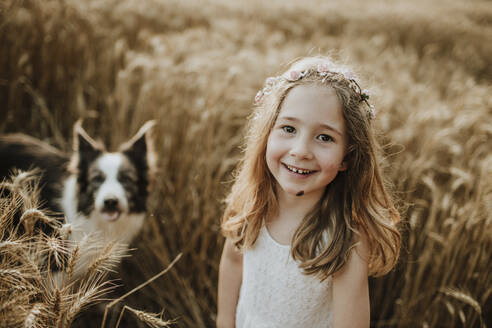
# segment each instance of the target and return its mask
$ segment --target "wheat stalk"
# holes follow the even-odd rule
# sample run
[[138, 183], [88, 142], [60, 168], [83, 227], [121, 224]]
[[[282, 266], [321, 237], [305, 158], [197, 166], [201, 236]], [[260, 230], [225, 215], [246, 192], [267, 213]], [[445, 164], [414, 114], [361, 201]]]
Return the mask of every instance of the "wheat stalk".
[[102, 296], [113, 290], [116, 286], [110, 281], [104, 281], [104, 275], [95, 273], [82, 281], [80, 288], [74, 292], [64, 314], [63, 322], [63, 326], [69, 327], [72, 323], [76, 315], [86, 307], [94, 304], [103, 300]]
[[174, 320], [170, 320], [166, 321], [162, 320], [162, 313], [156, 314], [158, 313], [150, 313], [134, 309], [126, 305], [125, 305], [122, 310], [119, 318], [116, 324], [116, 328], [118, 328], [124, 310], [128, 310], [134, 314], [137, 318], [151, 327], [156, 328], [164, 327], [168, 327], [176, 321]]

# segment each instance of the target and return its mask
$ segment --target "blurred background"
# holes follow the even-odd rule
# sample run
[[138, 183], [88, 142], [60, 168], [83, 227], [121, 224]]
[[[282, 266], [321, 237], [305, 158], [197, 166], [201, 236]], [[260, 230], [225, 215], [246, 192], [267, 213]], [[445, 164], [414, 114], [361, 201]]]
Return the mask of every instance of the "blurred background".
[[[124, 260], [119, 271], [121, 285], [115, 295], [131, 290], [165, 268], [181, 251], [184, 257], [165, 275], [123, 301], [133, 308], [154, 312], [164, 311], [164, 318], [178, 320], [174, 327], [211, 327], [215, 326], [218, 264], [223, 242], [219, 229], [224, 197], [231, 186], [232, 172], [240, 156], [245, 121], [251, 110], [254, 97], [267, 76], [279, 74], [293, 59], [308, 55], [327, 54], [350, 65], [361, 75], [362, 87], [372, 90], [381, 142], [385, 145], [386, 172], [392, 179], [402, 212], [404, 244], [399, 266], [387, 276], [371, 280], [372, 327], [492, 327], [492, 97], [492, 2], [484, 0], [393, 0], [302, 1], [152, 0], [3, 0], [0, 4], [0, 134], [20, 132], [35, 136], [67, 152], [71, 149], [73, 123], [81, 117], [89, 134], [114, 147], [131, 137], [146, 120], [155, 119], [159, 172], [150, 202], [151, 210], [143, 231], [132, 246], [136, 249]], [[73, 325], [79, 327], [100, 327], [102, 315], [98, 306], [86, 310]], [[126, 313], [119, 327], [145, 327], [144, 323]], [[119, 309], [115, 310], [106, 326], [114, 327]]]

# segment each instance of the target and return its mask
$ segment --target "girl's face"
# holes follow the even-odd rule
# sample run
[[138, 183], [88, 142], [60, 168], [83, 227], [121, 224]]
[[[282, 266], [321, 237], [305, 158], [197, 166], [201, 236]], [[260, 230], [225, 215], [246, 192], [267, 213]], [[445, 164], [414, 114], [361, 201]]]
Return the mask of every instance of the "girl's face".
[[335, 178], [338, 172], [346, 169], [346, 164], [343, 160], [347, 146], [347, 139], [341, 105], [333, 89], [327, 86], [313, 85], [298, 85], [290, 91], [284, 100], [278, 116], [267, 141], [266, 158], [267, 165], [278, 185], [277, 192], [295, 195], [303, 190], [305, 197], [320, 199], [326, 186]]

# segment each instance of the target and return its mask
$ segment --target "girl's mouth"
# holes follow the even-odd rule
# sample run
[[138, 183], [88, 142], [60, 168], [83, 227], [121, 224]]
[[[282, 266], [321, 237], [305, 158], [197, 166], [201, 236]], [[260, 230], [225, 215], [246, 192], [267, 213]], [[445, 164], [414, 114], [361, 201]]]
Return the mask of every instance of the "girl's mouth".
[[304, 175], [308, 175], [313, 173], [317, 171], [312, 170], [300, 169], [286, 164], [282, 163], [286, 169], [287, 168], [290, 171], [299, 174]]

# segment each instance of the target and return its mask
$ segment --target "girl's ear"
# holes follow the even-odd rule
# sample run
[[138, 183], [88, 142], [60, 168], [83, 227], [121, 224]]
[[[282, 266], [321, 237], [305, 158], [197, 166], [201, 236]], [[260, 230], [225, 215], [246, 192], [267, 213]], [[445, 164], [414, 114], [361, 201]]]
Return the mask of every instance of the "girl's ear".
[[339, 171], [343, 171], [347, 170], [347, 161], [345, 160], [344, 159], [340, 165], [339, 170]]

